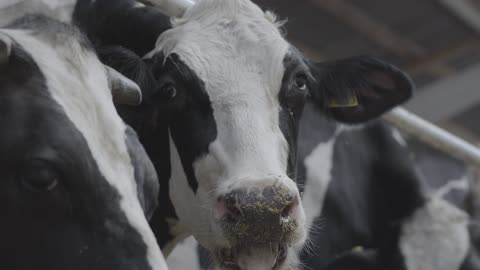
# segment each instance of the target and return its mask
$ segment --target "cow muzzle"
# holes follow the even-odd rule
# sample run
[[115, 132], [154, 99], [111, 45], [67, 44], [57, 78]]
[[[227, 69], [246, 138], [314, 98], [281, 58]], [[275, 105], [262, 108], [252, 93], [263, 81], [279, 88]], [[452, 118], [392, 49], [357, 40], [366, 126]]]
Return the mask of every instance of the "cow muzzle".
[[[282, 243], [289, 245], [293, 243], [298, 235], [298, 230], [303, 230], [303, 213], [298, 190], [287, 185], [278, 179], [269, 179], [260, 181], [243, 181], [224, 195], [218, 197], [217, 204], [215, 209], [216, 215], [224, 232], [224, 236], [234, 245], [242, 245], [245, 243], [255, 244]], [[293, 181], [289, 179], [286, 181]]]

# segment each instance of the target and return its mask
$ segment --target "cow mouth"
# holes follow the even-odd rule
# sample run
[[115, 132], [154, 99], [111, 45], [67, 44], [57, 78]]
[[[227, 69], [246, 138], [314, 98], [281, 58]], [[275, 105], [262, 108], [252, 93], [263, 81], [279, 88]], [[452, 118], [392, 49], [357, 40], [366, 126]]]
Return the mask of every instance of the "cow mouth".
[[253, 247], [221, 248], [215, 252], [215, 260], [219, 263], [220, 269], [231, 270], [249, 270], [254, 265], [254, 269], [275, 270], [279, 269], [283, 264], [287, 257], [288, 247], [284, 244], [272, 244], [267, 247]]

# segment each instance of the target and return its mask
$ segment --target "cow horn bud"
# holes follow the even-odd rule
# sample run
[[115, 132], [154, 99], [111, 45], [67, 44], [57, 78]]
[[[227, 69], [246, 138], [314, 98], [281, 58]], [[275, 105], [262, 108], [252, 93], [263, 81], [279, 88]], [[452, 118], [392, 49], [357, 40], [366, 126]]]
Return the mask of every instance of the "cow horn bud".
[[136, 83], [129, 79], [110, 67], [105, 66], [107, 73], [108, 82], [110, 87], [114, 103], [120, 104], [131, 105], [139, 105], [142, 100], [142, 95], [141, 91], [139, 87]]
[[163, 13], [168, 16], [175, 17], [181, 17], [186, 11], [187, 10], [195, 4], [194, 0], [138, 0], [138, 2], [139, 2], [157, 7]]
[[6, 35], [0, 32], [0, 65], [4, 65], [8, 63], [9, 61], [12, 49], [12, 40]]

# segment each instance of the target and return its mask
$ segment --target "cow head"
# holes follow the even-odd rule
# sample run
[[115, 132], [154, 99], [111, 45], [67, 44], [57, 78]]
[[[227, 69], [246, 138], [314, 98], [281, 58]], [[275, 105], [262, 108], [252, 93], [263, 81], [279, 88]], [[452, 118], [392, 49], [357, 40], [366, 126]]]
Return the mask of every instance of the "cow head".
[[[155, 88], [148, 100], [163, 110], [156, 113], [168, 117], [172, 174], [168, 184], [171, 199], [181, 222], [172, 224], [173, 233], [192, 233], [200, 243], [213, 253], [217, 264], [223, 269], [288, 269], [294, 262], [293, 247], [302, 245], [306, 237], [304, 213], [295, 179], [295, 159], [297, 126], [305, 101], [310, 100], [333, 120], [354, 124], [367, 121], [376, 117], [410, 97], [412, 89], [411, 81], [399, 70], [376, 59], [365, 57], [352, 58], [330, 63], [312, 63], [287, 42], [279, 29], [281, 24], [271, 13], [265, 12], [248, 0], [201, 0], [186, 9], [188, 1], [184, 1], [176, 8], [169, 6], [163, 10], [174, 10], [173, 15], [181, 15], [172, 20], [172, 28], [159, 36], [155, 48], [144, 57], [155, 79]], [[176, 1], [148, 0], [150, 4], [170, 4]]]
[[7, 29], [0, 29], [0, 208], [2, 215], [0, 225], [0, 264], [2, 268], [23, 270], [30, 269], [58, 270], [65, 269], [146, 269], [166, 269], [161, 253], [146, 220], [156, 206], [156, 195], [158, 191], [158, 181], [152, 165], [133, 131], [127, 128], [115, 111], [112, 100], [130, 104], [139, 104], [141, 96], [138, 87], [132, 82], [101, 64], [86, 39], [73, 28], [45, 18], [34, 16], [20, 20]]

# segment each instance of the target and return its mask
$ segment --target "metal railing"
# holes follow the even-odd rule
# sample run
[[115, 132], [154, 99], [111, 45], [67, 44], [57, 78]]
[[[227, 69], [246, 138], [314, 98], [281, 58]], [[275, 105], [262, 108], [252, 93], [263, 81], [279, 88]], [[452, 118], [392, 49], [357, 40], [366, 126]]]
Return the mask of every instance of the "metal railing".
[[385, 120], [404, 132], [411, 135], [419, 140], [432, 146], [450, 155], [466, 162], [480, 168], [480, 149], [472, 144], [448, 132], [432, 123], [427, 121], [412, 113], [402, 108], [396, 108], [384, 116]]

